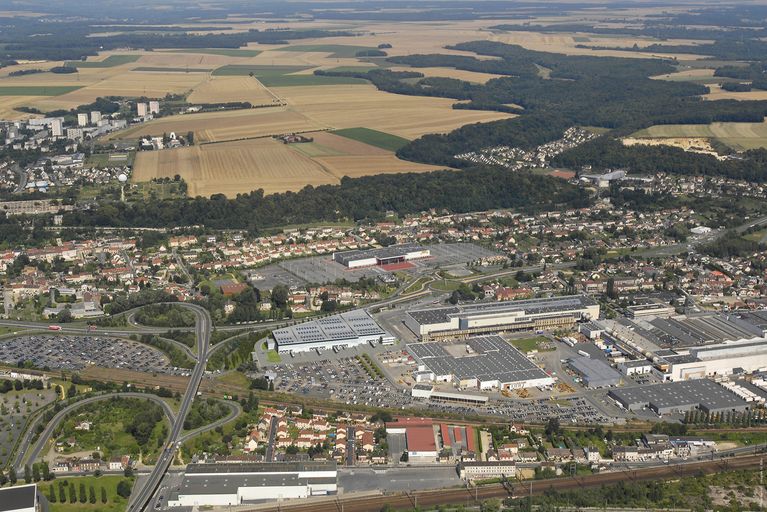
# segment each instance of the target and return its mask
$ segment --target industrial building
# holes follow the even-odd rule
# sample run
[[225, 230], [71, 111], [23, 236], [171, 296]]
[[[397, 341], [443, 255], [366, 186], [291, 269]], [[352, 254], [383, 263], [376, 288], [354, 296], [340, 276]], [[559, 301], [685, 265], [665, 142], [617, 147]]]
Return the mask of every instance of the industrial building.
[[405, 434], [406, 447], [408, 454], [408, 460], [411, 462], [435, 462], [438, 454], [438, 448], [435, 427], [432, 419], [422, 418], [402, 418], [397, 421], [386, 423], [386, 428], [387, 434], [401, 435]]
[[307, 322], [273, 331], [272, 337], [267, 341], [268, 347], [282, 353], [291, 352], [304, 352], [312, 350], [323, 350], [338, 349], [356, 346], [368, 343], [375, 344], [394, 344], [395, 338], [380, 327], [365, 310], [354, 310], [347, 312]]
[[453, 353], [449, 352], [442, 343], [428, 342], [410, 344], [406, 347], [417, 363], [422, 381], [453, 382], [460, 388], [474, 388], [483, 390], [494, 389], [508, 389], [549, 386], [554, 384], [554, 379], [548, 375], [523, 354], [500, 336], [482, 336], [467, 339], [465, 344], [453, 345]]
[[38, 512], [39, 506], [36, 484], [29, 484], [10, 488], [0, 489], [0, 512]]
[[486, 405], [490, 397], [482, 395], [474, 395], [468, 394], [435, 390], [433, 385], [420, 383], [414, 385], [411, 392], [411, 396], [415, 398], [422, 398], [438, 402], [455, 403], [473, 405]]
[[405, 316], [404, 322], [414, 333], [424, 340], [452, 337], [461, 337], [477, 334], [570, 327], [577, 322], [599, 318], [600, 305], [590, 297], [583, 295], [487, 303], [486, 302], [452, 306], [439, 306], [408, 311]]
[[569, 360], [569, 365], [581, 378], [584, 385], [590, 388], [603, 388], [617, 386], [621, 380], [621, 375], [606, 362], [604, 360], [591, 358], [592, 357], [579, 356]]
[[716, 382], [706, 379], [688, 381], [664, 383], [652, 385], [612, 389], [607, 394], [626, 410], [634, 411], [648, 408], [660, 415], [685, 412], [696, 408], [708, 413], [721, 413], [729, 411], [735, 411], [742, 412], [747, 410], [749, 406], [747, 402]]
[[464, 461], [459, 464], [458, 468], [459, 478], [470, 481], [477, 480], [483, 480], [499, 478], [514, 478], [516, 474], [516, 462], [512, 461]]
[[238, 463], [201, 463], [188, 465], [180, 487], [171, 492], [168, 502], [168, 507], [228, 506], [277, 500], [332, 494], [337, 492], [337, 469], [335, 461], [310, 462]]
[[366, 250], [358, 250], [339, 252], [333, 254], [333, 260], [351, 269], [366, 267], [389, 265], [408, 262], [413, 260], [425, 258], [430, 256], [430, 251], [416, 244], [400, 244], [381, 248]]
[[657, 355], [656, 360], [656, 366], [665, 380], [678, 381], [714, 376], [730, 375], [737, 369], [747, 374], [767, 367], [767, 339], [762, 338], [754, 341], [749, 340], [737, 342], [721, 343], [674, 351], [668, 355]]

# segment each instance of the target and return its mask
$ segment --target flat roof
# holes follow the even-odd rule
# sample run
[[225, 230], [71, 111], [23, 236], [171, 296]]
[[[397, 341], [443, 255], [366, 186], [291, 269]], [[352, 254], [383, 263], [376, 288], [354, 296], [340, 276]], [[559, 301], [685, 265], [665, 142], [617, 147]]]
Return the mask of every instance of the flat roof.
[[572, 295], [559, 297], [493, 302], [486, 302], [445, 307], [436, 307], [413, 310], [407, 313], [420, 324], [424, 325], [449, 322], [452, 317], [466, 318], [478, 315], [491, 314], [512, 313], [517, 312], [532, 315], [539, 315], [549, 313], [556, 313], [573, 310], [581, 310], [598, 304], [592, 298], [585, 295]]
[[352, 340], [365, 336], [391, 336], [379, 326], [367, 312], [361, 309], [347, 312], [279, 329], [273, 331], [273, 336], [278, 345], [285, 346], [324, 342], [342, 342], [346, 340]]
[[507, 383], [546, 378], [547, 374], [523, 354], [499, 335], [474, 337], [467, 339], [465, 344], [473, 350], [474, 354], [468, 354], [464, 357], [455, 357], [445, 350], [443, 343], [433, 342], [414, 343], [407, 345], [407, 350], [417, 359], [419, 363], [424, 365], [437, 375], [451, 375], [460, 380], [477, 378], [481, 381], [490, 381], [497, 380], [501, 383]]
[[334, 260], [345, 265], [353, 261], [374, 258], [381, 260], [402, 257], [410, 253], [424, 250], [422, 246], [415, 244], [399, 244], [386, 247], [364, 250], [354, 250], [335, 253], [333, 256]]
[[33, 508], [36, 503], [36, 484], [0, 489], [0, 512], [12, 511], [19, 509]]
[[185, 472], [187, 475], [204, 474], [231, 474], [254, 473], [283, 473], [317, 471], [335, 471], [337, 468], [335, 461], [296, 461], [292, 462], [228, 463], [197, 463], [188, 465]]
[[707, 379], [692, 380], [663, 383], [651, 385], [611, 389], [608, 394], [628, 407], [650, 406], [659, 411], [685, 407], [700, 407], [713, 411], [745, 407], [747, 402], [717, 383]]
[[178, 491], [179, 495], [222, 494], [236, 494], [239, 488], [254, 487], [305, 487], [311, 484], [337, 484], [337, 478], [331, 477], [319, 477], [299, 478], [295, 472], [287, 474], [243, 475], [214, 475], [210, 476], [194, 475], [185, 476]]
[[437, 450], [433, 426], [415, 426], [406, 428], [406, 438], [408, 451], [428, 452]]
[[569, 363], [575, 370], [583, 376], [583, 378], [591, 383], [599, 383], [613, 382], [617, 383], [621, 377], [619, 373], [603, 360], [580, 356], [571, 359]]

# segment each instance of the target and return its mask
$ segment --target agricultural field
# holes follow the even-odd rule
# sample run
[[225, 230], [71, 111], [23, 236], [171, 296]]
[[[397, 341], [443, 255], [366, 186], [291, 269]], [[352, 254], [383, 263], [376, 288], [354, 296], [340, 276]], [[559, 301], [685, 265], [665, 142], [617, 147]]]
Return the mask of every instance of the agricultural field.
[[105, 59], [101, 60], [71, 61], [66, 63], [67, 66], [81, 68], [105, 68], [119, 66], [137, 61], [140, 57], [140, 55], [125, 54], [119, 55], [108, 55]]
[[706, 125], [661, 125], [648, 128], [632, 134], [632, 138], [649, 138], [653, 139], [676, 138], [685, 138], [710, 139], [717, 140], [737, 151], [759, 148], [767, 148], [767, 123], [717, 123]]
[[249, 102], [253, 105], [270, 104], [279, 100], [257, 80], [248, 76], [214, 76], [195, 87], [187, 99], [192, 103], [214, 103], [237, 102]]
[[422, 172], [438, 169], [437, 167], [413, 163], [400, 160], [391, 152], [356, 141], [324, 132], [307, 133], [316, 140], [311, 143], [286, 145], [271, 138], [267, 138], [201, 145], [180, 149], [138, 153], [136, 158], [133, 180], [140, 182], [179, 174], [188, 185], [190, 196], [220, 193], [232, 197], [239, 193], [260, 189], [268, 193], [300, 190], [307, 185], [337, 184], [344, 175], [353, 177], [383, 173]]
[[710, 92], [702, 97], [707, 100], [739, 100], [743, 101], [754, 100], [762, 101], [767, 100], [767, 91], [755, 89], [747, 92], [733, 92], [724, 90], [717, 84], [709, 84]]
[[452, 109], [454, 100], [442, 98], [406, 96], [380, 91], [370, 84], [352, 85], [272, 88], [273, 92], [285, 100], [291, 108], [328, 127], [335, 129], [363, 127], [387, 133], [411, 140], [429, 133], [445, 133], [469, 123], [483, 122], [514, 117], [508, 114], [498, 112]]
[[26, 97], [31, 96], [57, 96], [69, 93], [81, 88], [78, 86], [34, 86], [21, 85], [17, 86], [0, 86], [0, 97], [7, 96], [22, 96]]
[[229, 57], [250, 58], [258, 56], [261, 52], [260, 50], [219, 48], [215, 49], [190, 49], [168, 50], [167, 53], [182, 53], [200, 55], [198, 54], [207, 55], [216, 55]]
[[408, 143], [409, 140], [378, 131], [365, 128], [349, 128], [334, 131], [333, 133], [340, 136], [390, 151], [396, 151]]
[[329, 128], [297, 112], [279, 107], [273, 108], [247, 109], [172, 116], [161, 118], [115, 134], [111, 138], [132, 139], [144, 135], [159, 135], [172, 132], [180, 133], [195, 132], [195, 143], [229, 141], [275, 135], [294, 132], [303, 132]]

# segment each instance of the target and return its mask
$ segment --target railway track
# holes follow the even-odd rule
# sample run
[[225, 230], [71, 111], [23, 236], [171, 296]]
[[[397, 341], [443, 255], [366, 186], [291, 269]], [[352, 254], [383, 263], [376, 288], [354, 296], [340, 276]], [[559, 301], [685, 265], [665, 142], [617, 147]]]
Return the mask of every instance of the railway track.
[[[446, 504], [472, 504], [493, 498], [499, 498], [535, 496], [551, 491], [565, 491], [587, 487], [615, 484], [621, 481], [637, 481], [678, 478], [729, 471], [758, 468], [764, 456], [760, 454], [718, 460], [623, 471], [604, 473], [577, 477], [527, 481], [514, 484], [511, 492], [501, 484], [491, 485], [475, 488], [460, 488], [371, 496], [316, 500], [292, 504], [288, 501], [272, 507], [261, 507], [250, 509], [254, 512], [375, 512], [387, 504], [394, 509], [408, 509]], [[250, 512], [246, 509], [242, 512]]]

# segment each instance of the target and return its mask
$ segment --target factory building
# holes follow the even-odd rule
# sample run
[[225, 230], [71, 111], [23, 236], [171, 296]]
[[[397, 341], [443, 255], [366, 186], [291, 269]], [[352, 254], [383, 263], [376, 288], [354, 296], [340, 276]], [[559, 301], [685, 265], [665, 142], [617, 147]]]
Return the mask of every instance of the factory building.
[[346, 251], [333, 254], [333, 260], [351, 269], [366, 267], [394, 265], [408, 262], [414, 260], [430, 257], [430, 251], [418, 245], [412, 244], [401, 244], [375, 249]]
[[180, 487], [171, 491], [168, 502], [168, 507], [196, 507], [227, 506], [332, 494], [337, 493], [337, 469], [335, 461], [319, 461], [315, 462], [253, 463], [204, 463], [188, 465]]
[[394, 343], [395, 338], [379, 326], [368, 313], [362, 310], [351, 311], [280, 329], [273, 331], [272, 337], [267, 341], [268, 347], [281, 353], [298, 352], [306, 352], [312, 350], [326, 350], [348, 348], [368, 343], [388, 345]]
[[577, 322], [599, 318], [600, 305], [590, 297], [583, 295], [568, 296], [514, 301], [443, 306], [412, 310], [406, 313], [404, 322], [414, 333], [424, 340], [469, 336], [473, 334], [496, 333], [506, 331], [517, 331], [571, 327]]
[[767, 368], [767, 339], [762, 338], [754, 341], [749, 340], [736, 342], [722, 343], [674, 351], [671, 355], [664, 355], [656, 357], [656, 365], [665, 380], [678, 381], [701, 378], [708, 376], [719, 376], [732, 374], [736, 368], [748, 373]]
[[35, 484], [25, 485], [3, 489], [0, 489], [0, 512], [38, 512], [39, 506], [36, 483]]
[[600, 359], [594, 359], [590, 357], [580, 356], [569, 360], [569, 365], [580, 377], [585, 386], [591, 388], [603, 388], [616, 386], [620, 383], [621, 377], [620, 373], [615, 370], [606, 362]]
[[469, 405], [486, 405], [490, 397], [482, 395], [475, 395], [463, 393], [440, 391], [435, 389], [433, 385], [420, 383], [414, 385], [411, 392], [411, 396], [415, 398], [421, 398], [438, 402], [466, 404]]
[[443, 343], [428, 342], [409, 344], [407, 349], [418, 365], [417, 370], [421, 375], [421, 381], [446, 382], [453, 383], [461, 389], [471, 388], [483, 390], [498, 389], [512, 389], [549, 386], [554, 384], [554, 380], [523, 354], [500, 336], [481, 336], [467, 339], [465, 344], [453, 345], [451, 354]]
[[423, 418], [402, 418], [397, 421], [386, 423], [386, 428], [387, 434], [399, 435], [404, 434], [408, 456], [408, 461], [413, 462], [432, 463], [436, 461], [438, 453], [438, 449], [437, 436], [434, 423], [431, 419]]
[[747, 410], [749, 406], [747, 402], [719, 384], [707, 379], [689, 381], [665, 383], [652, 385], [613, 389], [608, 392], [608, 396], [614, 400], [624, 409], [632, 411], [648, 408], [660, 415], [682, 413], [696, 408], [711, 414], [732, 411], [742, 412]]

